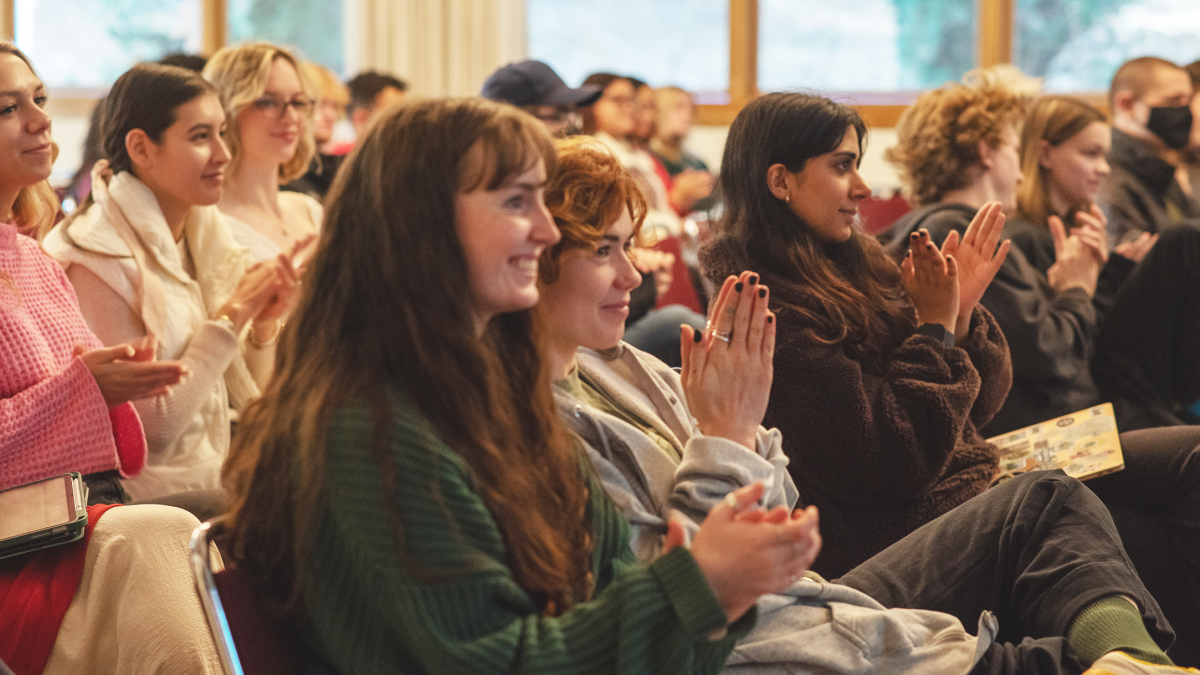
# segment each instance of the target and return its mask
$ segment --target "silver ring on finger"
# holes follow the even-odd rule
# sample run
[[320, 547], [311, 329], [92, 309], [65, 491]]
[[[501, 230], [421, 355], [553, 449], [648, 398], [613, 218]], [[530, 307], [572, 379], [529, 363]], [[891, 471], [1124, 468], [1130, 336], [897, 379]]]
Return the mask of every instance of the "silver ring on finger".
[[721, 331], [712, 330], [712, 334], [714, 338], [719, 339], [729, 344], [732, 335], [732, 331], [721, 332]]

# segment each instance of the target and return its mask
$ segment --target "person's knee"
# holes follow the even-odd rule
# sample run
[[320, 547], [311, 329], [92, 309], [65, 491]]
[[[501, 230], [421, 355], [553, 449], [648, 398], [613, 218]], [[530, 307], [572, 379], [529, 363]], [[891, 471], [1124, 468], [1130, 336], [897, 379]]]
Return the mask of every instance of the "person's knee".
[[1011, 491], [1013, 500], [1022, 508], [1028, 508], [1037, 511], [1043, 511], [1056, 503], [1064, 503], [1082, 498], [1095, 500], [1096, 504], [1102, 508], [1102, 504], [1079, 480], [1067, 475], [1059, 469], [1048, 471], [1033, 471], [1022, 474], [992, 489]]
[[136, 539], [148, 532], [157, 537], [174, 537], [188, 540], [200, 521], [188, 511], [171, 506], [159, 505], [130, 505], [113, 508], [105, 512], [95, 525], [95, 534], [109, 533], [127, 536]]

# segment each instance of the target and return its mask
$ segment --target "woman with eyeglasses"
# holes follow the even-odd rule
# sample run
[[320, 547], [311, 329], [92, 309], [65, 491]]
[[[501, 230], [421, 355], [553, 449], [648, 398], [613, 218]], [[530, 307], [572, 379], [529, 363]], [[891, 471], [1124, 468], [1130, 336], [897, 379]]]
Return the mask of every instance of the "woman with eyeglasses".
[[228, 126], [225, 139], [231, 154], [224, 194], [218, 205], [227, 220], [237, 242], [249, 248], [255, 260], [269, 260], [283, 253], [296, 253], [314, 239], [323, 217], [320, 203], [305, 194], [280, 190], [280, 186], [305, 174], [315, 151], [313, 131], [314, 90], [295, 56], [285, 49], [268, 43], [248, 43], [223, 48], [210, 58], [203, 75], [216, 86], [227, 116]]

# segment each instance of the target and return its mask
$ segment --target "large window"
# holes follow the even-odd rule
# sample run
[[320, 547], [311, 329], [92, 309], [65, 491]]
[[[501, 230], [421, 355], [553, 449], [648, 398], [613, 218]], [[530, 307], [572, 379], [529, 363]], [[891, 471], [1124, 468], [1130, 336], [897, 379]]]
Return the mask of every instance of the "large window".
[[32, 60], [44, 81], [52, 87], [93, 88], [106, 87], [131, 65], [139, 61], [158, 58], [170, 52], [199, 52], [201, 47], [201, 0], [16, 0], [14, 7], [14, 29], [16, 43]]
[[526, 0], [530, 58], [542, 60], [550, 64], [570, 86], [578, 86], [587, 75], [597, 72], [613, 72], [635, 76], [658, 86], [673, 84], [693, 91], [725, 91], [730, 87], [728, 0], [690, 0], [685, 3], [638, 0]]
[[844, 3], [788, 0], [759, 0], [758, 87], [764, 91], [806, 88], [828, 91], [891, 91], [923, 89], [959, 77], [975, 63], [976, 0], [859, 0], [851, 8]]
[[1105, 91], [1116, 69], [1127, 60], [1141, 56], [1153, 55], [1184, 64], [1200, 58], [1200, 3], [1196, 0], [1018, 0], [1014, 63], [1030, 74], [1045, 77], [1046, 88], [1051, 91]]
[[[702, 123], [727, 124], [745, 102], [762, 91], [801, 89], [847, 93], [873, 125], [890, 126], [917, 91], [959, 79], [971, 68], [1011, 62], [1032, 76], [1044, 77], [1048, 91], [1098, 94], [1105, 90], [1118, 65], [1136, 56], [1155, 55], [1185, 64], [1200, 58], [1200, 0], [861, 0], [851, 3], [822, 0], [728, 0], [681, 3], [676, 0], [612, 0], [584, 5], [577, 0], [527, 0], [530, 53], [560, 69], [570, 84], [577, 84], [584, 70], [608, 70], [640, 76], [657, 85], [675, 83], [707, 93], [701, 102], [718, 99], [729, 104], [700, 106]], [[685, 58], [665, 58], [663, 50], [684, 38], [706, 50], [720, 51], [710, 25], [719, 25], [724, 32], [728, 58], [699, 54]], [[721, 81], [729, 86], [716, 97], [710, 90]]]
[[343, 37], [344, 13], [340, 2], [325, 0], [228, 0], [227, 15], [229, 41], [263, 40], [294, 47], [307, 59], [323, 64], [336, 72], [344, 72], [345, 54]]
[[296, 48], [304, 56], [342, 73], [345, 66], [344, 13], [343, 0], [0, 0], [0, 7], [12, 12], [14, 37], [17, 45], [29, 55], [43, 79], [52, 90], [77, 90], [76, 96], [95, 96], [132, 65], [141, 61], [156, 60], [171, 52], [209, 53], [225, 44], [252, 39], [268, 40]]

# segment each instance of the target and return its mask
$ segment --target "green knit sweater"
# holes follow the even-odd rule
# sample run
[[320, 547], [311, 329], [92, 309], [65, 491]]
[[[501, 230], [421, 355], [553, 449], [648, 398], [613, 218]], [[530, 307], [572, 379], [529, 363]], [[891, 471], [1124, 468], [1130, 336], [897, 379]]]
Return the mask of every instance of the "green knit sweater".
[[[589, 516], [594, 536], [595, 600], [578, 605], [556, 619], [541, 616], [507, 569], [503, 539], [479, 495], [472, 488], [471, 473], [465, 462], [437, 438], [428, 422], [399, 394], [393, 395], [390, 439], [391, 460], [398, 467], [393, 505], [401, 515], [409, 562], [402, 561], [395, 550], [380, 471], [371, 454], [372, 420], [366, 405], [351, 405], [336, 414], [330, 426], [327, 482], [304, 580], [304, 599], [307, 609], [311, 672], [364, 675], [372, 673], [710, 673], [719, 672], [736, 639], [753, 627], [754, 609], [730, 626], [727, 637], [711, 641], [704, 636], [726, 626], [724, 615], [690, 552], [681, 547], [646, 567], [635, 561], [628, 542], [628, 524], [589, 474]], [[447, 578], [419, 579], [420, 568]]]

